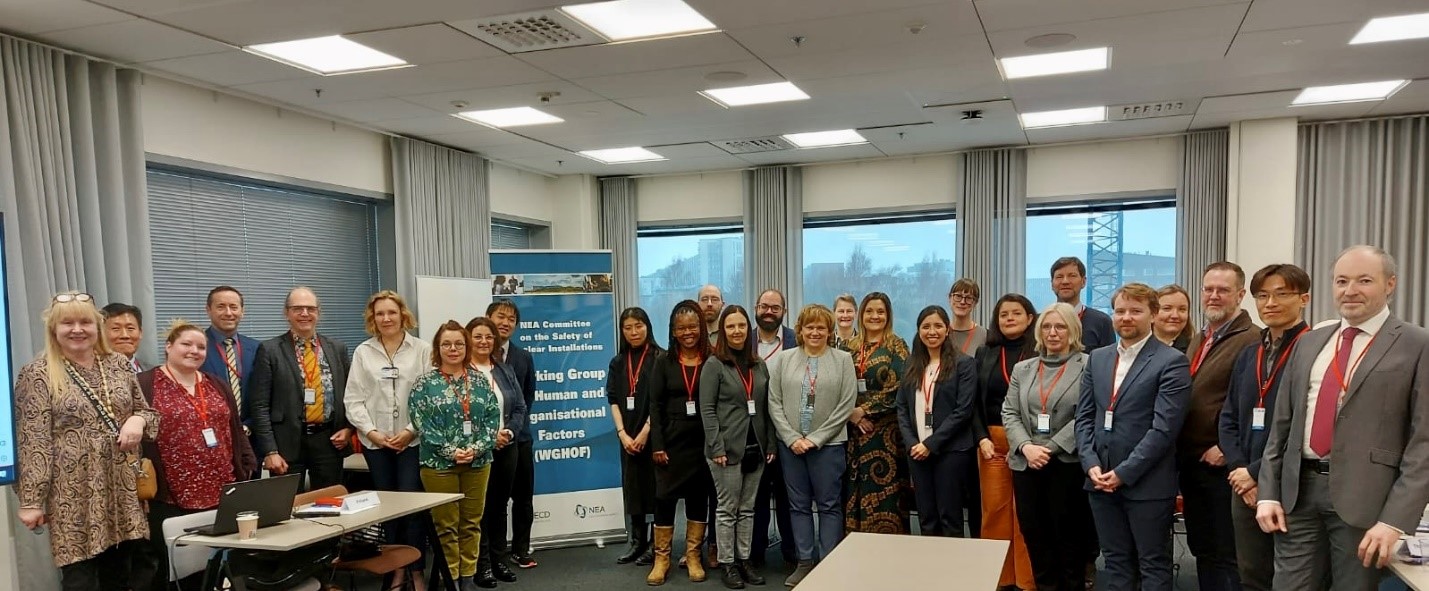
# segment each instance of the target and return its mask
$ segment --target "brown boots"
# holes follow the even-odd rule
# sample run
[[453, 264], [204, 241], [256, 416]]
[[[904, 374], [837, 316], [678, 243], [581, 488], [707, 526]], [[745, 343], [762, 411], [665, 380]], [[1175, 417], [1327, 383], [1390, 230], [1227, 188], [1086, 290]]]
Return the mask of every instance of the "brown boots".
[[651, 570], [646, 579], [647, 585], [656, 586], [664, 584], [671, 566], [671, 549], [674, 532], [674, 526], [658, 526], [654, 526], [654, 538], [653, 542], [654, 560]]
[[705, 522], [687, 521], [685, 560], [690, 582], [703, 582], [706, 578], [706, 574], [702, 559], [702, 549], [707, 525]]

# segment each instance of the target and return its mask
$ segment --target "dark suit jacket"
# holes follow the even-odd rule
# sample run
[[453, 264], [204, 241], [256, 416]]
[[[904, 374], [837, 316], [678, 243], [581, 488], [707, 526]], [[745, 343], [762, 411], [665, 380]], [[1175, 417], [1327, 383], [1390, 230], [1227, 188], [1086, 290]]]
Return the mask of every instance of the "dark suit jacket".
[[743, 460], [749, 433], [753, 431], [760, 450], [767, 454], [776, 452], [778, 442], [768, 410], [768, 389], [769, 377], [767, 364], [761, 362], [753, 365], [752, 394], [756, 412], [752, 418], [747, 411], [747, 400], [743, 380], [748, 377], [747, 370], [736, 370], [734, 366], [712, 356], [707, 358], [700, 376], [699, 407], [704, 429], [705, 456], [710, 459], [727, 456], [727, 465], [735, 465]]
[[534, 413], [535, 379], [534, 363], [530, 353], [511, 342], [507, 348], [507, 352], [503, 362], [515, 377], [524, 401], [526, 412], [521, 430], [513, 429], [519, 443], [532, 442], [532, 437], [529, 420], [524, 420]]
[[[258, 347], [247, 396], [252, 413], [252, 431], [257, 443], [259, 457], [277, 451], [286, 459], [297, 458], [305, 416], [303, 400], [304, 380], [291, 331], [263, 342]], [[332, 391], [325, 394], [325, 404], [331, 407], [331, 422], [334, 430], [347, 428], [343, 395], [350, 367], [350, 355], [345, 345], [338, 341], [319, 334], [319, 344], [331, 370], [333, 385]]]
[[[1266, 416], [1264, 429], [1256, 430], [1252, 428], [1255, 407], [1259, 401], [1259, 383], [1257, 373], [1257, 360], [1261, 347], [1254, 344], [1242, 350], [1233, 368], [1228, 392], [1219, 417], [1218, 432], [1219, 445], [1224, 456], [1228, 470], [1246, 467], [1252, 479], [1258, 479], [1261, 462], [1273, 417], [1279, 382], [1286, 367], [1280, 367], [1272, 373], [1264, 400]], [[1305, 323], [1301, 322], [1282, 335], [1283, 347], [1289, 346], [1297, 333], [1306, 328]], [[1282, 348], [1274, 351], [1274, 358], [1268, 357], [1261, 363], [1265, 370], [1272, 370], [1283, 352]]]
[[[232, 457], [233, 481], [247, 480], [258, 469], [258, 461], [240, 422], [232, 392], [228, 383], [212, 374], [205, 372], [204, 379], [211, 381], [224, 396], [229, 408], [230, 418], [230, 434], [232, 445]], [[142, 444], [143, 456], [151, 460], [158, 485], [156, 500], [168, 502], [168, 477], [156, 440], [145, 440]], [[155, 369], [152, 368], [136, 375], [140, 388], [147, 402], [153, 406], [153, 389]], [[167, 424], [160, 420], [160, 431]], [[176, 478], [184, 478], [183, 474], [177, 474]]]
[[[1365, 529], [1380, 521], [1409, 533], [1415, 529], [1429, 500], [1429, 331], [1390, 316], [1366, 351], [1352, 377], [1336, 421], [1331, 452], [1330, 498], [1336, 514], [1349, 525]], [[1338, 323], [1307, 333], [1296, 346], [1281, 382], [1258, 481], [1261, 501], [1279, 501], [1288, 514], [1297, 502], [1303, 445], [1308, 435], [1304, 432], [1311, 365], [1338, 330]]]
[[[222, 355], [224, 335], [211, 326], [204, 330], [208, 340], [207, 356], [200, 370], [213, 376], [228, 386], [228, 369]], [[240, 387], [246, 395], [249, 388], [249, 382], [260, 341], [237, 332], [234, 337], [238, 363]], [[244, 406], [238, 410], [245, 424], [251, 422], [251, 406], [245, 396]]]
[[922, 396], [921, 379], [902, 379], [896, 398], [898, 423], [905, 445], [910, 448], [917, 443], [923, 442], [932, 454], [972, 450], [976, 442], [973, 426], [973, 407], [977, 392], [977, 364], [973, 358], [959, 352], [956, 356], [956, 368], [952, 378], [938, 382], [933, 393], [933, 428], [926, 441], [919, 440], [917, 426], [924, 420], [922, 416], [916, 416], [916, 397]]
[[527, 420], [528, 409], [524, 393], [519, 380], [509, 365], [501, 364], [495, 364], [492, 373], [504, 398], [505, 411], [502, 418], [504, 426], [515, 434], [519, 434], [524, 431]]
[[[1118, 393], [1112, 431], [1103, 430], [1104, 414], [1109, 405], [1118, 357], [1116, 346], [1106, 347], [1093, 352], [1082, 378], [1081, 395], [1077, 408], [1076, 429], [1080, 461], [1084, 472], [1099, 466], [1103, 472], [1115, 471], [1124, 485], [1117, 491], [1128, 500], [1154, 500], [1174, 498], [1178, 490], [1178, 480], [1174, 452], [1175, 441], [1184, 421], [1185, 407], [1190, 395], [1189, 363], [1183, 354], [1148, 335], [1147, 341], [1131, 366]], [[1089, 478], [1084, 488], [1093, 491]]]
[[1096, 309], [1086, 306], [1081, 317], [1084, 351], [1089, 353], [1100, 348], [1116, 344], [1116, 333], [1110, 316]]

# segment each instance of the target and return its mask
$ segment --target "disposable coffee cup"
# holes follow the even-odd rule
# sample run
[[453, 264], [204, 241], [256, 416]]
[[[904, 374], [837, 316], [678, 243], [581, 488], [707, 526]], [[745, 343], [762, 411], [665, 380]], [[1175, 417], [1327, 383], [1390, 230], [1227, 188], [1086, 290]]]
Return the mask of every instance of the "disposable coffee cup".
[[240, 540], [251, 540], [257, 537], [259, 513], [255, 511], [245, 511], [237, 514], [236, 519], [238, 530], [238, 536]]

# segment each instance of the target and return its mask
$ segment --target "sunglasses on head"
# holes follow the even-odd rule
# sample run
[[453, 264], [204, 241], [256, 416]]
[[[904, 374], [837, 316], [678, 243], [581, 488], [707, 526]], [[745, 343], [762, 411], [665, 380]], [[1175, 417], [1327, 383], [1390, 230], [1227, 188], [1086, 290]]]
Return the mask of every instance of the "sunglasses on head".
[[53, 301], [55, 303], [84, 302], [92, 302], [93, 300], [92, 295], [85, 293], [62, 293], [54, 296]]

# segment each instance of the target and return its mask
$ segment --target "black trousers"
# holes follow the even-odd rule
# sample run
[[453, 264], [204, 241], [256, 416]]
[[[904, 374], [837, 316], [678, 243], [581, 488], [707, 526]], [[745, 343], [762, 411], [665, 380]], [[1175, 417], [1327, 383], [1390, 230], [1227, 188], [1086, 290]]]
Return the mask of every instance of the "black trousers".
[[769, 530], [771, 515], [771, 503], [774, 509], [775, 521], [780, 539], [781, 554], [784, 560], [789, 563], [797, 562], [797, 555], [790, 516], [787, 488], [784, 479], [780, 461], [777, 457], [774, 461], [766, 464], [756, 493], [752, 543], [753, 560], [757, 563], [764, 563], [769, 543]]
[[974, 450], [936, 453], [921, 461], [910, 460], [907, 465], [913, 485], [921, 535], [929, 536], [964, 537], [963, 512], [966, 507], [972, 515], [980, 513], [980, 506], [965, 506], [966, 487], [977, 487], [977, 481], [968, 479], [969, 466], [975, 466]]
[[[388, 491], [421, 492], [425, 490], [420, 477], [419, 448], [414, 446], [399, 452], [385, 448], [361, 450], [367, 462], [374, 489]], [[424, 521], [431, 518], [426, 511], [383, 523], [387, 543], [409, 545], [418, 549], [422, 556], [410, 569], [422, 570], [426, 562], [427, 553], [426, 532], [429, 526]]]
[[1119, 491], [1115, 493], [1087, 492], [1104, 560], [1105, 569], [1097, 582], [1105, 581], [1104, 591], [1173, 591], [1173, 545], [1171, 528], [1174, 520], [1175, 498], [1144, 500], [1130, 500]]
[[111, 547], [93, 557], [61, 567], [61, 591], [121, 591], [125, 589], [148, 589], [157, 575], [151, 554], [146, 545], [149, 540], [128, 540]]
[[1098, 553], [1096, 532], [1087, 495], [1083, 488], [1086, 477], [1081, 471], [1079, 463], [1066, 463], [1052, 459], [1044, 468], [1013, 471], [1014, 495], [1019, 522], [1039, 591], [1082, 591], [1084, 586], [1086, 555]]
[[673, 527], [678, 503], [682, 498], [685, 502], [685, 516], [687, 520], [699, 522], [708, 519], [711, 498], [708, 493], [703, 491], [692, 491], [689, 495], [684, 497], [656, 498], [655, 526]]
[[511, 552], [520, 555], [530, 554], [531, 548], [531, 533], [534, 520], [534, 461], [532, 441], [526, 440], [516, 443], [516, 460], [510, 495], [511, 499], [511, 522], [512, 526], [511, 545]]
[[1233, 494], [1227, 479], [1227, 470], [1223, 467], [1214, 467], [1192, 458], [1178, 458], [1179, 481], [1183, 502], [1183, 513], [1187, 535], [1187, 544], [1192, 554], [1196, 557], [1197, 577], [1200, 591], [1240, 591], [1241, 586], [1236, 557], [1235, 530], [1231, 517], [1231, 502]]
[[297, 457], [283, 456], [288, 465], [288, 474], [306, 474], [306, 487], [301, 490], [316, 490], [342, 483], [342, 457], [330, 440], [334, 431], [329, 427], [310, 434], [302, 433]]
[[505, 558], [508, 553], [507, 536], [507, 505], [512, 496], [512, 490], [519, 461], [519, 450], [517, 445], [510, 445], [494, 452], [486, 493], [486, 504], [481, 523], [482, 531], [478, 561], [479, 569]]

